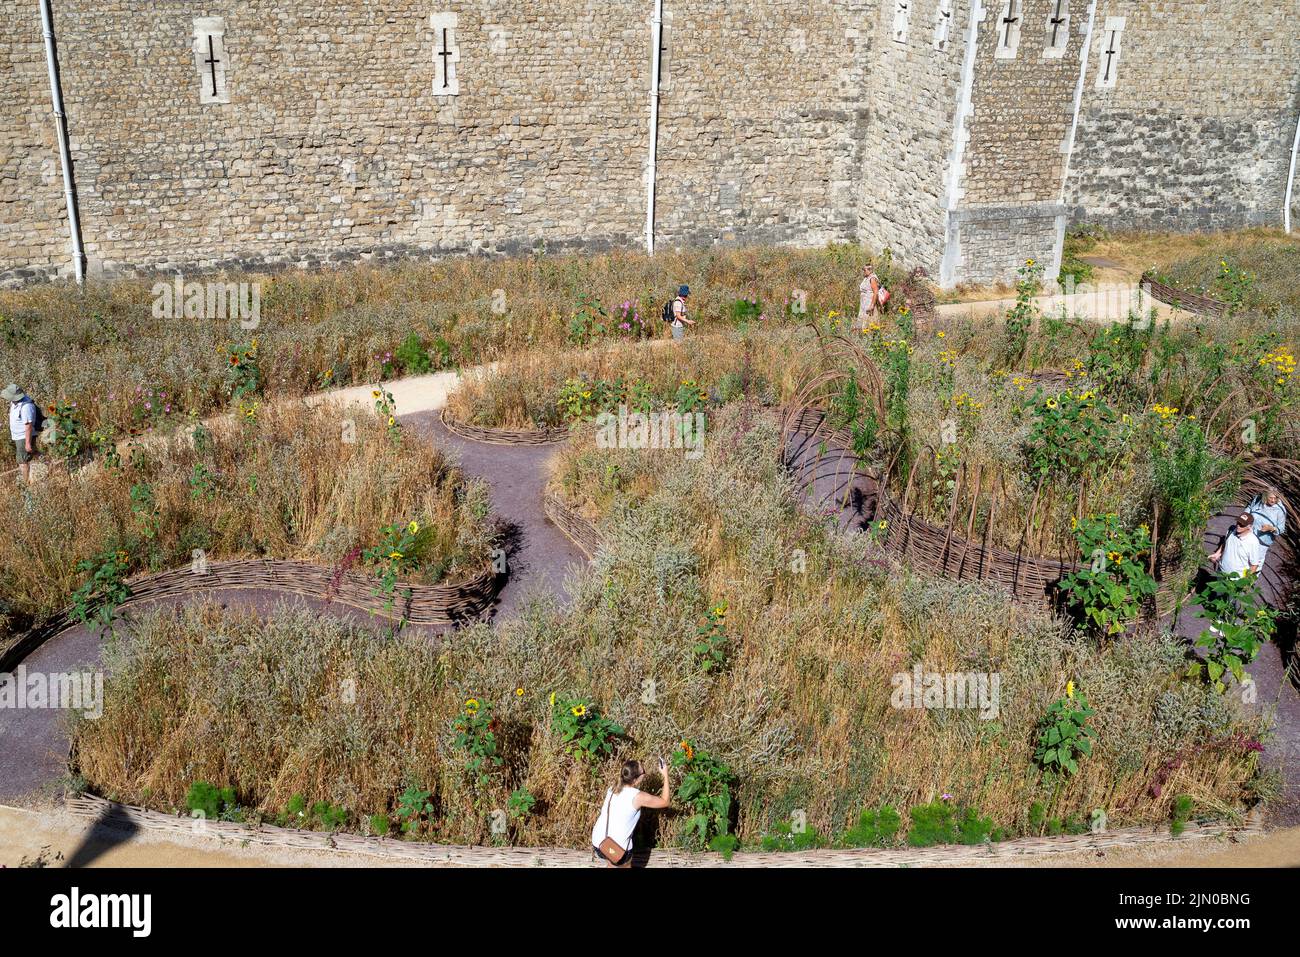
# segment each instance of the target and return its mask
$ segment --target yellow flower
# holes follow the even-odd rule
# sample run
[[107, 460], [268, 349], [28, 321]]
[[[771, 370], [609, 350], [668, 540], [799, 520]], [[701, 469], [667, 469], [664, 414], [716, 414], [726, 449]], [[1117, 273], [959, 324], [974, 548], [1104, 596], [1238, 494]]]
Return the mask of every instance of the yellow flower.
[[1074, 699], [1074, 683], [1072, 679], [1067, 682], [1066, 691], [1067, 698]]
[[387, 423], [390, 427], [391, 426], [395, 424], [395, 419], [391, 415], [388, 419]]
[[939, 331], [937, 334], [937, 338], [942, 339], [946, 337], [946, 333], [943, 331]]
[[549, 696], [549, 703], [553, 708], [556, 700], [556, 696], [555, 692], [551, 692]]
[[391, 559], [401, 559], [403, 556], [402, 552], [395, 550], [390, 552], [388, 557]]
[[466, 712], [471, 715], [475, 714], [480, 710], [481, 704], [479, 700], [475, 698], [466, 699], [465, 706]]
[[1057, 408], [1058, 404], [1056, 400], [1050, 397], [1046, 402], [1047, 408], [1052, 409]]
[[379, 398], [381, 394], [379, 390], [372, 390], [372, 397], [377, 398]]
[[584, 717], [587, 713], [587, 709], [585, 705], [581, 704], [574, 706], [570, 709], [572, 714], [576, 717]]
[[420, 527], [417, 521], [412, 520], [408, 525], [408, 529], [411, 534], [416, 534], [420, 531]]
[[523, 687], [517, 687], [515, 690], [516, 697], [524, 697], [525, 692]]

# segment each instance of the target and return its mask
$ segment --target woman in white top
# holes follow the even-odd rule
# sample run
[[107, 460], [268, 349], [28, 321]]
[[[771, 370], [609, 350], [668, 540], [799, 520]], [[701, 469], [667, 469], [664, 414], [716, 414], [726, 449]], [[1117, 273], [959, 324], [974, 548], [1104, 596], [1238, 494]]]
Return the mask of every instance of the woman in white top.
[[607, 790], [600, 812], [591, 832], [592, 847], [600, 857], [600, 844], [608, 838], [624, 851], [616, 862], [605, 858], [610, 867], [630, 867], [632, 859], [632, 838], [643, 808], [662, 809], [671, 806], [671, 791], [669, 767], [660, 757], [659, 768], [663, 781], [661, 795], [657, 796], [638, 790], [647, 775], [641, 763], [632, 759], [623, 763], [618, 783]]
[[859, 320], [861, 330], [866, 331], [871, 318], [877, 314], [880, 305], [879, 298], [880, 281], [876, 274], [872, 262], [864, 266], [863, 273], [864, 277], [860, 284], [860, 295]]

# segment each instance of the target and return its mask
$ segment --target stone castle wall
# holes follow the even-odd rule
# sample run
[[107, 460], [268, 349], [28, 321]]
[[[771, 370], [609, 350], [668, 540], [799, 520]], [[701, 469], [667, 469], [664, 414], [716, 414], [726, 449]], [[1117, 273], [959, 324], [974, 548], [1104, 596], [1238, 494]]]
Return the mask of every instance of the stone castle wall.
[[1074, 218], [1120, 227], [1186, 230], [1280, 223], [1293, 138], [1300, 109], [1300, 2], [1293, 0], [1264, 4], [1248, 0], [1098, 0], [1098, 34], [1107, 17], [1125, 17], [1118, 83], [1113, 90], [1097, 90], [1094, 83], [1105, 37], [1098, 35], [1090, 64], [1066, 198]]
[[[392, 255], [608, 248], [643, 243], [649, 103], [650, 0], [471, 0], [442, 7], [397, 0], [379, 6], [347, 0], [259, 0], [202, 8], [174, 0], [56, 0], [54, 11], [84, 237], [92, 274], [342, 261]], [[698, 0], [690, 5], [666, 0], [668, 59], [660, 116], [656, 235], [661, 244], [865, 241], [950, 283], [1006, 279], [1023, 258], [1053, 259], [1067, 217], [1127, 225], [1190, 228], [1279, 222], [1291, 141], [1300, 105], [1300, 33], [1295, 15], [1240, 0], [1097, 0], [1096, 23], [1126, 17], [1118, 84], [1112, 89], [1093, 88], [1101, 51], [1094, 35], [1068, 180], [1063, 179], [1089, 4], [1071, 0], [1068, 47], [1060, 58], [1042, 55], [1056, 0], [1023, 0], [1017, 57], [1000, 60], [996, 44], [1006, 0], [983, 0], [973, 60], [965, 56], [974, 0], [909, 0], [907, 42], [895, 40], [899, 0]], [[70, 251], [37, 4], [0, 0], [0, 62], [7, 88], [0, 114], [0, 283], [69, 272]], [[224, 19], [225, 102], [200, 102], [201, 73], [192, 45], [198, 16]], [[435, 95], [435, 37], [429, 15], [454, 10], [459, 95]], [[950, 7], [948, 44], [936, 47], [934, 26]]]

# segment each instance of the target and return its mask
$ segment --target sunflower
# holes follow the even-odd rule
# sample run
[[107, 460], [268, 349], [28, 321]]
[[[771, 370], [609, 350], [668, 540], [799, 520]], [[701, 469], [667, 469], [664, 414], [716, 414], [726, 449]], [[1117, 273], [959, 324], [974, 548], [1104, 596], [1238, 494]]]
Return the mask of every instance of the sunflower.
[[388, 557], [391, 559], [400, 559], [404, 557], [402, 551], [394, 550], [389, 553]]
[[420, 527], [417, 521], [412, 520], [408, 526], [408, 531], [413, 535], [419, 533]]
[[372, 390], [372, 397], [378, 399], [381, 394], [379, 390]]
[[586, 716], [587, 710], [586, 706], [582, 704], [579, 704], [574, 706], [570, 709], [573, 716], [580, 718]]
[[515, 690], [516, 697], [523, 697], [525, 693], [524, 687], [517, 687]]
[[680, 747], [684, 754], [687, 761], [693, 760], [694, 754], [693, 748], [687, 740], [682, 740], [680, 743]]
[[1075, 695], [1075, 687], [1072, 679], [1067, 681], [1066, 690], [1066, 694], [1068, 698], [1073, 699]]
[[556, 696], [555, 692], [551, 692], [549, 696], [549, 704], [554, 707], [556, 700]]
[[470, 716], [477, 714], [481, 707], [481, 704], [479, 700], [475, 698], [468, 698], [465, 703], [465, 710]]

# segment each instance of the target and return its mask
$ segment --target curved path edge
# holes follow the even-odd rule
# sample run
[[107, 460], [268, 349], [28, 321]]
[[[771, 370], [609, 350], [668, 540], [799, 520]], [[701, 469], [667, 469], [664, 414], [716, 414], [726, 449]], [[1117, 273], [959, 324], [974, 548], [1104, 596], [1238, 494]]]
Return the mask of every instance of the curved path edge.
[[[1168, 827], [1136, 827], [1076, 835], [1019, 839], [993, 844], [887, 849], [826, 849], [797, 852], [737, 852], [729, 862], [718, 853], [655, 848], [639, 852], [637, 864], [659, 867], [848, 867], [877, 868], [963, 866], [1010, 862], [1022, 858], [1158, 844], [1183, 843], [1215, 839], [1234, 839], [1263, 831], [1257, 816], [1240, 823], [1188, 823], [1182, 835], [1173, 838]], [[159, 833], [194, 834], [217, 841], [291, 849], [310, 849], [435, 865], [490, 867], [595, 867], [590, 850], [549, 847], [503, 847], [426, 844], [349, 833], [308, 831], [265, 825], [257, 827], [228, 822], [205, 821], [198, 825], [191, 819], [130, 806], [85, 794], [68, 797], [65, 808], [74, 817], [112, 827]]]

